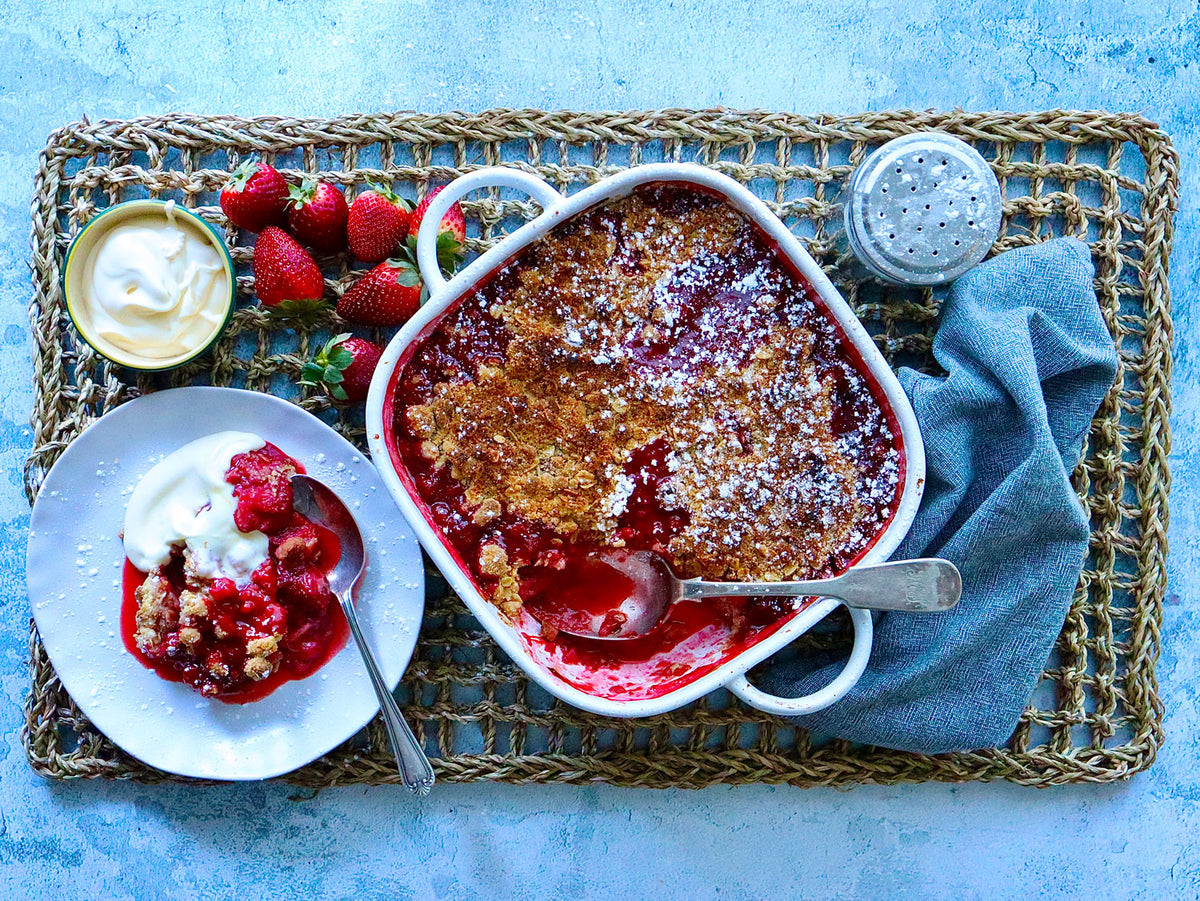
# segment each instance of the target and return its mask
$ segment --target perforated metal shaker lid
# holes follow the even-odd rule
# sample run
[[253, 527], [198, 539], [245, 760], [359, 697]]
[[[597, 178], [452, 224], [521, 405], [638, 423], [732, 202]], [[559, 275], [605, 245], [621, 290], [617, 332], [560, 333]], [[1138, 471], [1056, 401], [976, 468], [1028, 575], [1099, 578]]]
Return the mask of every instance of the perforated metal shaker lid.
[[1002, 199], [997, 179], [983, 157], [968, 144], [943, 133], [925, 132], [894, 139], [873, 152], [855, 173], [846, 189], [845, 218], [846, 238], [853, 253], [872, 274], [888, 282], [911, 285], [937, 285], [952, 280], [982, 261], [998, 235], [1002, 216]]

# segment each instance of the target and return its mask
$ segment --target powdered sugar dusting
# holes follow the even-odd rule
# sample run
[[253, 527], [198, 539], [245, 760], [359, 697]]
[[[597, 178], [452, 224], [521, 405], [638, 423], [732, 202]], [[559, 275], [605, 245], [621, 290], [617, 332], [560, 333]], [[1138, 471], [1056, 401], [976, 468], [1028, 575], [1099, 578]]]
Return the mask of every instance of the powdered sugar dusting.
[[[465, 504], [471, 511], [495, 503], [507, 515], [553, 529], [563, 540], [648, 546], [666, 554], [683, 575], [776, 579], [841, 570], [870, 544], [892, 517], [904, 471], [895, 427], [877, 400], [879, 390], [811, 289], [744, 217], [723, 201], [695, 191], [660, 185], [592, 210], [558, 227], [485, 284], [442, 323], [436, 352], [445, 356], [454, 335], [479, 330], [483, 321], [504, 335], [489, 339], [497, 350], [488, 360], [466, 364], [451, 353], [447, 360], [424, 348], [417, 356], [416, 401], [403, 409], [404, 422], [435, 471], [447, 473], [464, 487]], [[509, 554], [513, 576], [523, 561]]]

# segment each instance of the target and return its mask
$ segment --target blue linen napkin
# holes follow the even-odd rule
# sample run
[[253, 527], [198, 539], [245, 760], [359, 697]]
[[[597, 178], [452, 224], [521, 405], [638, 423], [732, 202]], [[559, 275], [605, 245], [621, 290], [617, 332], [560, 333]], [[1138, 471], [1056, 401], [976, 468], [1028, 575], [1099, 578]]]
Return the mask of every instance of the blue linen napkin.
[[[843, 700], [820, 712], [794, 719], [819, 737], [835, 737], [902, 750], [939, 753], [1005, 744], [1032, 692], [1066, 616], [1088, 544], [1088, 519], [1069, 482], [1094, 414], [1115, 378], [1116, 352], [1093, 293], [1093, 268], [1087, 246], [1075, 239], [1062, 239], [1002, 254], [958, 279], [948, 291], [932, 351], [948, 375], [939, 378], [902, 369], [899, 378], [915, 409], [927, 450], [927, 485], [913, 528], [893, 557], [943, 556], [960, 567], [964, 589], [959, 606], [945, 614], [877, 614], [874, 646], [866, 673]], [[798, 696], [825, 685], [842, 668], [841, 659], [807, 657], [771, 667], [756, 683], [780, 696]]]

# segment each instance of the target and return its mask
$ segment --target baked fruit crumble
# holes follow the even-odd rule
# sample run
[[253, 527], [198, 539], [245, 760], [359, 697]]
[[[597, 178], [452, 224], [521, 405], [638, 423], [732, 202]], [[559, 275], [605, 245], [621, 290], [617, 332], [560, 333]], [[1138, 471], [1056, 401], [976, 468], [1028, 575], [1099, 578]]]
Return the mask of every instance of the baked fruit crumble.
[[[721, 196], [680, 182], [649, 183], [567, 220], [482, 280], [414, 346], [393, 387], [392, 445], [402, 477], [410, 479], [431, 523], [440, 531], [480, 590], [513, 623], [546, 592], [562, 592], [597, 547], [648, 549], [663, 554], [678, 576], [741, 580], [785, 580], [838, 574], [860, 558], [886, 528], [898, 505], [906, 469], [900, 430], [880, 387], [817, 293], [762, 231]], [[735, 634], [771, 626], [797, 609], [794, 599], [723, 599], [709, 605]]]
[[284, 681], [309, 676], [345, 644], [348, 628], [325, 575], [340, 552], [334, 535], [293, 510], [291, 476], [302, 469], [296, 461], [270, 443], [247, 433], [225, 432], [192, 443], [159, 463], [136, 488], [127, 515], [125, 538], [127, 556], [125, 626], [126, 643], [141, 660], [165, 678], [186, 683], [207, 697], [242, 702], [263, 697]]

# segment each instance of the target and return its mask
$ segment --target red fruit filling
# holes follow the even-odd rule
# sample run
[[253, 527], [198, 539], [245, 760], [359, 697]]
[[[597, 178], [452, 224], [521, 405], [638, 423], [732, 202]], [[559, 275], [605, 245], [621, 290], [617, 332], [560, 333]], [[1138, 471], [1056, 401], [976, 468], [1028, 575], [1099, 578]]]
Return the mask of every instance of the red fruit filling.
[[728, 598], [676, 605], [668, 621], [642, 639], [604, 643], [539, 629], [529, 615], [552, 610], [560, 623], [574, 609], [584, 618], [612, 606], [625, 587], [587, 559], [599, 547], [646, 549], [662, 554], [678, 576], [747, 580], [799, 579], [841, 573], [868, 550], [892, 520], [903, 488], [905, 464], [901, 433], [880, 386], [817, 293], [763, 232], [718, 196], [677, 184], [654, 184], [575, 216], [483, 279], [410, 350], [391, 386], [392, 428], [387, 438], [395, 465], [466, 574], [520, 631], [531, 654], [562, 680], [599, 696], [627, 699], [656, 697], [695, 679], [781, 628], [804, 605], [791, 598]]

